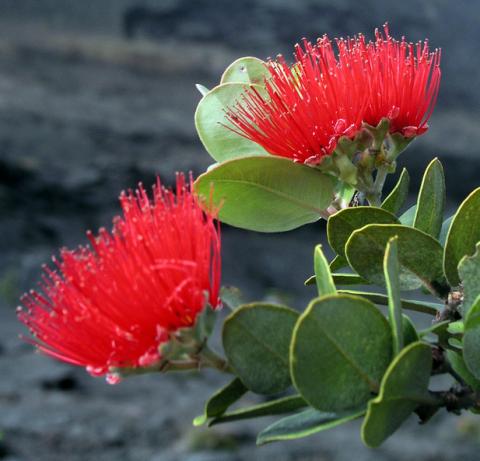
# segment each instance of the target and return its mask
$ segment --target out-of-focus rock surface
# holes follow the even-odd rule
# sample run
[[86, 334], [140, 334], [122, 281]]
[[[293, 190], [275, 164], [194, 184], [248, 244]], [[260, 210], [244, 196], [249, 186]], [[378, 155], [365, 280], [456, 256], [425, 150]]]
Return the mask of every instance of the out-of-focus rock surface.
[[[122, 461], [346, 460], [378, 461], [478, 459], [480, 428], [473, 418], [438, 418], [424, 429], [412, 421], [377, 452], [362, 448], [356, 424], [302, 441], [254, 448], [255, 431], [269, 421], [225, 426], [210, 430], [192, 429], [191, 419], [201, 411], [203, 401], [221, 380], [215, 375], [141, 377], [112, 388], [82, 372], [33, 354], [31, 348], [18, 340], [19, 329], [13, 309], [19, 294], [34, 284], [41, 266], [59, 246], [85, 243], [84, 230], [107, 226], [118, 209], [116, 198], [121, 190], [141, 182], [152, 184], [157, 173], [169, 184], [176, 170], [202, 172], [211, 162], [194, 133], [193, 115], [199, 96], [193, 84], [215, 85], [223, 68], [238, 56], [252, 54], [264, 58], [281, 52], [289, 57], [293, 43], [306, 35], [309, 39], [327, 32], [332, 36], [347, 35], [362, 31], [369, 35], [387, 19], [394, 35], [416, 40], [429, 36], [432, 46], [443, 47], [443, 83], [430, 132], [415, 142], [399, 161], [409, 167], [415, 180], [412, 190], [418, 187], [420, 171], [434, 154], [444, 161], [452, 206], [478, 185], [480, 130], [479, 56], [478, 52], [480, 5], [476, 1], [375, 1], [277, 0], [225, 2], [214, 0], [135, 1], [131, 0], [0, 0], [0, 432], [0, 459], [23, 461], [89, 460]], [[287, 234], [261, 235], [224, 227], [224, 282], [240, 285], [251, 299], [265, 296], [282, 298], [300, 309], [313, 293], [301, 284], [310, 271], [312, 244], [324, 239], [321, 222]]]

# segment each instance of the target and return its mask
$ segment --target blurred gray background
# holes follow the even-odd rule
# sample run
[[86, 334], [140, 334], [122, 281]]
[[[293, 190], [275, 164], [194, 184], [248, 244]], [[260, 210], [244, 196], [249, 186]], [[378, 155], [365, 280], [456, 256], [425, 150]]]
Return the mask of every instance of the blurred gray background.
[[[293, 443], [255, 448], [255, 431], [269, 424], [270, 420], [228, 425], [210, 430], [192, 428], [191, 419], [201, 412], [204, 400], [223, 380], [213, 374], [139, 377], [112, 387], [86, 373], [32, 353], [32, 348], [19, 340], [14, 308], [21, 293], [36, 283], [41, 267], [59, 247], [85, 243], [85, 230], [109, 225], [118, 208], [118, 192], [142, 181], [149, 186], [159, 173], [166, 184], [172, 182], [176, 170], [201, 172], [212, 162], [196, 137], [192, 117], [200, 96], [193, 86], [198, 82], [214, 87], [223, 69], [238, 56], [253, 55], [263, 58], [281, 53], [290, 58], [293, 44], [304, 36], [313, 39], [320, 35], [344, 36], [362, 32], [371, 37], [374, 29], [389, 20], [392, 34], [414, 41], [428, 37], [432, 47], [441, 47], [443, 76], [439, 100], [427, 134], [413, 143], [399, 160], [413, 175], [412, 195], [418, 187], [421, 171], [433, 156], [439, 156], [446, 167], [451, 209], [479, 182], [480, 56], [480, 2], [473, 0], [376, 1], [332, 0], [240, 0], [233, 2], [214, 0], [0, 0], [0, 459], [22, 461], [224, 461], [276, 460], [329, 461], [477, 460], [480, 447], [480, 424], [473, 417], [445, 418], [439, 415], [429, 427], [419, 427], [414, 418], [378, 451], [369, 450], [360, 445], [357, 423]], [[301, 309], [313, 294], [302, 282], [310, 274], [312, 245], [324, 239], [324, 224], [318, 223], [287, 234], [261, 235], [224, 227], [224, 282], [242, 287], [248, 299], [275, 298]]]

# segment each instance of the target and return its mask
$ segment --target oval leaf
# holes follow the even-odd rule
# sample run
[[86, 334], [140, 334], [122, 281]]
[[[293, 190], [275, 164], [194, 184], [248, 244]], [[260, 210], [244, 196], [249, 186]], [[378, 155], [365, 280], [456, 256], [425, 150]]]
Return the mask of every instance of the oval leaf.
[[242, 306], [232, 313], [225, 321], [223, 329], [223, 342], [225, 353], [236, 374], [249, 389], [260, 394], [270, 394], [280, 392], [289, 387], [291, 383], [289, 372], [289, 346], [294, 326], [298, 318], [298, 313], [290, 308], [271, 304], [257, 303]]
[[478, 188], [470, 194], [460, 206], [455, 215], [448, 233], [445, 246], [444, 263], [445, 273], [449, 282], [453, 286], [457, 286], [460, 282], [460, 280], [457, 268], [459, 263], [464, 256], [472, 255], [475, 251], [475, 244], [480, 241], [480, 188]]
[[381, 225], [373, 224], [364, 227], [354, 232], [347, 243], [346, 250], [349, 263], [359, 275], [375, 284], [385, 285], [383, 270], [384, 249], [388, 241], [398, 235], [398, 256], [400, 268], [400, 290], [412, 290], [420, 288], [423, 284], [430, 289], [443, 295], [448, 292], [443, 275], [442, 258], [443, 250], [439, 242], [426, 233], [413, 228], [401, 225]]
[[[256, 155], [254, 154], [267, 155], [266, 151], [258, 144], [243, 137], [228, 128], [234, 128], [226, 118], [225, 109], [234, 106], [236, 102], [250, 85], [235, 83], [227, 83], [214, 88], [200, 100], [195, 113], [195, 124], [199, 137], [209, 154], [218, 162], [240, 157]], [[262, 91], [262, 87], [255, 85], [255, 87], [258, 91]]]
[[339, 411], [357, 407], [368, 400], [373, 392], [377, 391], [382, 376], [390, 361], [392, 354], [392, 340], [390, 328], [385, 318], [371, 302], [363, 298], [345, 295], [323, 297], [313, 301], [299, 319], [293, 335], [291, 347], [291, 372], [294, 386], [308, 403], [315, 408], [322, 411]]
[[261, 445], [275, 441], [292, 440], [309, 436], [325, 430], [330, 429], [363, 416], [365, 409], [333, 413], [327, 413], [309, 409], [302, 412], [283, 418], [269, 426], [258, 435], [257, 440], [257, 445]]
[[249, 157], [226, 162], [201, 175], [195, 182], [195, 192], [209, 201], [211, 195], [214, 205], [220, 206], [219, 219], [225, 223], [238, 227], [263, 232], [277, 232], [290, 230], [305, 224], [317, 221], [333, 199], [334, 179], [314, 169], [285, 159], [273, 157]]
[[240, 83], [255, 84], [264, 86], [264, 80], [270, 75], [264, 61], [254, 57], [243, 57], [238, 59], [228, 66], [221, 78], [221, 84], [230, 83]]
[[362, 439], [368, 447], [378, 447], [386, 439], [393, 434], [415, 409], [420, 403], [432, 403], [428, 393], [428, 387], [432, 365], [432, 353], [430, 347], [423, 343], [417, 342], [406, 347], [395, 359], [389, 367], [383, 378], [379, 396], [369, 403], [367, 413], [362, 426]]
[[408, 192], [409, 188], [410, 178], [407, 170], [404, 168], [397, 183], [389, 195], [386, 197], [381, 206], [381, 208], [392, 213], [396, 216], [403, 206], [408, 196]]
[[439, 160], [436, 157], [428, 166], [424, 174], [417, 202], [417, 206], [413, 226], [418, 229], [437, 238], [440, 233], [442, 225], [446, 199], [445, 186], [445, 180], [443, 168]]
[[347, 208], [336, 213], [328, 219], [327, 228], [327, 235], [330, 246], [341, 256], [345, 256], [345, 246], [349, 238], [354, 231], [363, 227], [368, 224], [399, 224], [398, 219], [390, 212], [379, 208], [367, 206], [358, 206], [360, 207]]

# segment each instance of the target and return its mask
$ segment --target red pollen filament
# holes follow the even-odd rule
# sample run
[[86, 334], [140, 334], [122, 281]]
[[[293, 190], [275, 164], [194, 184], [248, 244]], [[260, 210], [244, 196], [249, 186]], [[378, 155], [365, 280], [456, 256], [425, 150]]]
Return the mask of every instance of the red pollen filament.
[[[192, 179], [187, 185], [183, 174], [177, 175], [176, 194], [162, 186], [159, 179], [153, 189], [152, 201], [142, 186], [135, 192], [122, 193], [120, 199], [123, 215], [115, 219], [112, 233], [101, 228], [97, 237], [87, 233], [92, 247], [80, 247], [74, 251], [63, 249], [58, 260], [54, 258], [55, 270], [45, 267], [41, 292], [32, 291], [21, 299], [26, 309], [19, 308], [19, 319], [28, 326], [34, 338], [30, 340], [40, 351], [65, 362], [85, 367], [92, 375], [102, 375], [114, 368], [147, 366], [159, 361], [159, 345], [167, 341], [172, 333], [181, 328], [193, 326], [198, 315], [208, 303], [215, 308], [220, 305], [219, 293], [221, 270], [219, 225], [214, 221], [214, 213], [205, 215], [191, 191]], [[115, 382], [115, 376], [110, 376], [109, 382]]]
[[390, 132], [410, 137], [422, 134], [428, 129], [427, 123], [432, 113], [438, 93], [441, 74], [440, 67], [440, 50], [430, 53], [427, 40], [414, 45], [403, 40], [398, 41], [391, 37], [386, 24], [383, 34], [377, 30], [375, 42], [367, 42], [362, 34], [352, 38], [335, 40], [336, 47], [326, 35], [313, 44], [306, 40], [295, 47], [295, 63], [289, 67], [282, 56], [266, 64], [270, 76], [265, 81], [265, 90], [252, 87], [246, 90], [242, 98], [232, 107], [227, 110], [227, 118], [231, 124], [230, 129], [264, 147], [270, 154], [288, 158], [298, 162], [315, 165], [335, 150], [339, 138], [344, 135], [352, 139], [362, 128], [362, 122], [375, 126], [384, 118], [390, 119]]

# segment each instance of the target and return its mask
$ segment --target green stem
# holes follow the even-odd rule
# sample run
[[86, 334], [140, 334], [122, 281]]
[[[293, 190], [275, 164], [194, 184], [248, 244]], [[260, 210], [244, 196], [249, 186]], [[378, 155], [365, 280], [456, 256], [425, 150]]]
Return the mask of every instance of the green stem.
[[226, 360], [217, 354], [206, 345], [205, 345], [199, 353], [198, 356], [198, 367], [200, 368], [204, 367], [209, 368], [213, 368], [222, 372], [227, 373], [232, 373], [232, 369]]
[[383, 188], [385, 183], [386, 178], [388, 174], [388, 166], [384, 164], [378, 167], [376, 176], [374, 184], [372, 189], [366, 192], [366, 197], [370, 205], [373, 206], [379, 207], [381, 204]]

